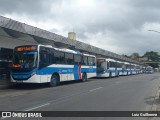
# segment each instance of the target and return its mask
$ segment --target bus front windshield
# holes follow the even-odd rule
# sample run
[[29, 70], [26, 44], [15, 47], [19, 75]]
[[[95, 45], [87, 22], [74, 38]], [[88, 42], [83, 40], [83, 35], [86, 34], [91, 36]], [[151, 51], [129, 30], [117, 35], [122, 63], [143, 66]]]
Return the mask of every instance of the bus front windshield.
[[97, 72], [104, 72], [106, 70], [107, 66], [106, 67], [106, 62], [101, 61], [97, 61]]
[[37, 58], [38, 54], [37, 51], [24, 51], [18, 52], [20, 51], [15, 51], [14, 53], [13, 68], [18, 69], [24, 69], [31, 70], [37, 66]]

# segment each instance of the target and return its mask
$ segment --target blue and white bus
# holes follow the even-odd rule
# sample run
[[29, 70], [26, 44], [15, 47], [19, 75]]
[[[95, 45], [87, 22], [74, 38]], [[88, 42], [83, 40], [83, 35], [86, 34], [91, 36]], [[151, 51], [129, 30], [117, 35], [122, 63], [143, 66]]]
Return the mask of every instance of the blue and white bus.
[[124, 67], [124, 63], [125, 62], [117, 61], [117, 68], [118, 76], [122, 76], [124, 72], [123, 65]]
[[149, 66], [147, 66], [146, 69], [145, 73], [149, 73], [152, 74], [154, 72], [153, 67]]
[[118, 76], [117, 66], [117, 62], [113, 59], [109, 59], [108, 57], [108, 59], [104, 58], [97, 58], [97, 77], [109, 77]]
[[142, 73], [142, 66], [138, 65], [136, 65], [136, 73], [138, 74]]
[[88, 77], [89, 78], [96, 76], [96, 57], [92, 55], [80, 53], [80, 52], [75, 51], [67, 49], [61, 49], [46, 45], [27, 45], [23, 46], [19, 46], [14, 49], [13, 62], [11, 73], [11, 82], [16, 83], [49, 83], [50, 86], [54, 86], [59, 85], [61, 81], [79, 80], [86, 81]]
[[136, 65], [137, 64], [130, 64], [131, 68], [131, 74], [133, 75], [137, 74]]
[[122, 63], [122, 74], [123, 76], [126, 75], [124, 76], [128, 75], [128, 72], [126, 62], [122, 62], [121, 65]]

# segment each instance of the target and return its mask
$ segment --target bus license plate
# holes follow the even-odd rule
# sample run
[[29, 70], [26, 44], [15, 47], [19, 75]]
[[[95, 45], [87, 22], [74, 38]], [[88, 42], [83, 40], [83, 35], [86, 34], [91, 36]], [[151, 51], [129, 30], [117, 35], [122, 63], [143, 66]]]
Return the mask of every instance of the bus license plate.
[[23, 83], [23, 80], [18, 80], [15, 82], [19, 83]]

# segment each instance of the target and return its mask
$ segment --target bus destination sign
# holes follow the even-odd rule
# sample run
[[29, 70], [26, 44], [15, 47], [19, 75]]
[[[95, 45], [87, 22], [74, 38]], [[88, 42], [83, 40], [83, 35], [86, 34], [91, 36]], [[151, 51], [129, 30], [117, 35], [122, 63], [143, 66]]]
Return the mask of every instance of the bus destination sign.
[[23, 46], [21, 47], [17, 47], [16, 50], [20, 52], [21, 51], [29, 51], [36, 50], [38, 48], [35, 46]]

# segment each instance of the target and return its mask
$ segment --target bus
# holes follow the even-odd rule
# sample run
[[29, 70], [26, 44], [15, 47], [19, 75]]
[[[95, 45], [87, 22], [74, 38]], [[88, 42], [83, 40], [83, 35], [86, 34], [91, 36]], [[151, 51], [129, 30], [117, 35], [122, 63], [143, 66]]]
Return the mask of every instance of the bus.
[[130, 63], [126, 62], [124, 62], [124, 74], [122, 75], [130, 75], [131, 73], [131, 68]]
[[122, 76], [124, 72], [123, 73], [123, 69], [124, 63], [120, 61], [117, 61], [117, 70], [118, 74], [117, 72], [118, 76]]
[[47, 45], [24, 45], [26, 46], [21, 46], [15, 47], [13, 55], [13, 62], [11, 72], [11, 82], [14, 83], [48, 83], [52, 87], [59, 85], [61, 81], [65, 81], [78, 80], [86, 81], [89, 78], [96, 76], [96, 58], [94, 55], [84, 54], [77, 51], [72, 50], [68, 49], [63, 49], [57, 48]]
[[149, 66], [147, 66], [146, 69], [145, 73], [149, 73], [152, 74], [154, 72], [153, 67]]
[[136, 65], [136, 74], [138, 74], [142, 73], [142, 66], [138, 65]]
[[137, 74], [136, 64], [130, 64], [131, 68], [131, 75], [133, 75]]
[[109, 59], [103, 58], [97, 58], [97, 77], [109, 77], [118, 76], [117, 65], [117, 64], [116, 60], [108, 58]]
[[122, 70], [122, 75], [121, 73], [122, 76], [127, 75], [128, 71], [127, 72], [127, 67], [125, 62], [121, 62]]

